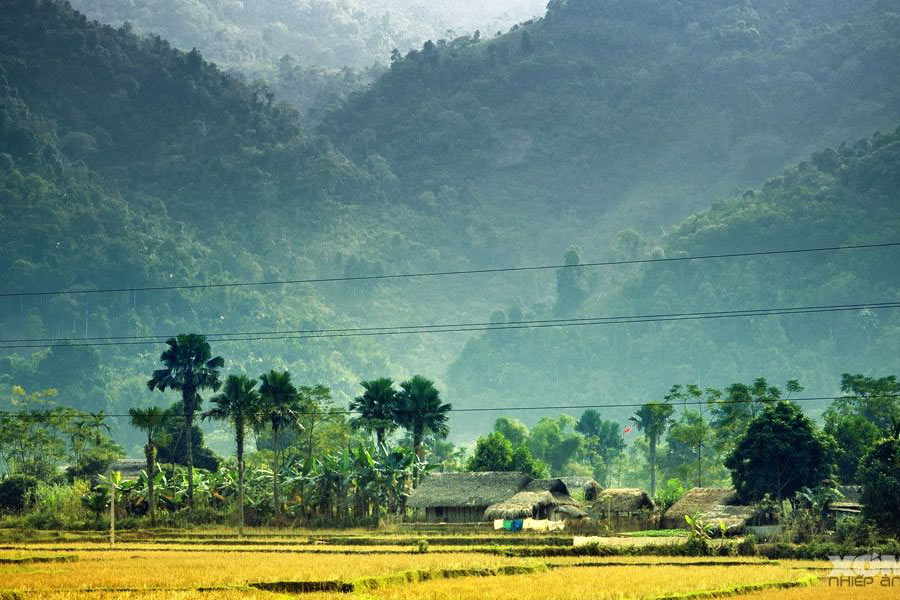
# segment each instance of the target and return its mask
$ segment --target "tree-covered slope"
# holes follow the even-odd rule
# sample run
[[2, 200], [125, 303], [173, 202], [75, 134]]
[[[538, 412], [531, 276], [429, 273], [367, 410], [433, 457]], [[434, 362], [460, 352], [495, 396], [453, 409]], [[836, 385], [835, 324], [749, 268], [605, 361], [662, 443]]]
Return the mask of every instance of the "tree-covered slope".
[[91, 18], [117, 26], [128, 22], [137, 32], [162, 36], [177, 48], [188, 50], [196, 48], [222, 68], [238, 71], [250, 80], [261, 80], [271, 87], [278, 97], [304, 110], [323, 107], [370, 83], [388, 61], [393, 49], [404, 51], [421, 45], [425, 40], [453, 36], [453, 31], [496, 31], [543, 12], [544, 0], [504, 0], [499, 2], [483, 3], [472, 0], [457, 0], [451, 3], [435, 3], [422, 0], [257, 0], [253, 2], [215, 2], [208, 0], [141, 0], [133, 3], [116, 0], [73, 0], [73, 6]]
[[870, 0], [856, 3], [755, 0], [751, 2], [659, 2], [655, 0], [561, 0], [551, 2], [546, 17], [497, 38], [460, 38], [448, 43], [429, 44], [393, 62], [389, 73], [327, 118], [321, 127], [357, 163], [375, 155], [385, 158], [399, 178], [398, 189], [419, 196], [424, 186], [436, 194], [444, 187], [471, 187], [490, 200], [496, 217], [516, 224], [528, 248], [556, 254], [573, 239], [588, 240], [634, 225], [647, 232], [683, 217], [716, 196], [755, 185], [815, 149], [893, 126], [900, 115], [900, 16], [893, 2]]
[[[895, 310], [864, 309], [846, 312], [592, 326], [532, 331], [495, 331], [471, 341], [449, 370], [450, 390], [467, 405], [614, 404], [660, 400], [674, 383], [718, 387], [763, 376], [779, 384], [796, 377], [807, 389], [803, 395], [835, 394], [841, 372], [859, 372], [879, 376], [900, 370], [895, 348], [900, 326], [900, 314]], [[810, 160], [792, 166], [757, 190], [714, 203], [710, 209], [690, 216], [656, 243], [629, 231], [608, 252], [619, 258], [673, 257], [732, 252], [894, 242], [900, 238], [900, 131], [815, 153]], [[667, 263], [591, 269], [561, 279], [556, 307], [567, 306], [575, 317], [645, 315], [898, 301], [896, 272], [900, 271], [900, 249], [885, 248]], [[498, 322], [554, 316], [551, 305], [512, 308], [496, 316]], [[605, 410], [608, 417], [626, 417], [631, 408]], [[610, 290], [608, 281], [622, 282]]]
[[387, 61], [393, 48], [404, 51], [427, 40], [445, 36], [449, 30], [473, 31], [479, 28], [494, 32], [542, 12], [544, 0], [505, 0], [489, 3], [461, 0], [450, 3], [435, 3], [422, 0], [259, 0], [252, 2], [226, 2], [174, 0], [143, 0], [139, 2], [123, 2], [116, 0], [74, 0], [73, 6], [90, 17], [114, 25], [130, 22], [138, 31], [165, 36], [177, 48], [188, 49], [196, 46], [218, 64], [250, 73], [264, 71], [287, 54], [305, 64], [339, 69], [346, 66], [359, 68]]
[[[90, 22], [61, 2], [8, 1], [0, 15], [0, 276], [3, 292], [61, 290], [276, 279], [342, 270], [356, 255], [337, 256], [335, 249], [345, 247], [343, 236], [357, 234], [352, 225], [334, 232], [325, 225], [347, 217], [369, 195], [370, 179], [319, 137], [305, 132], [295, 111], [271, 105], [265, 95], [203, 61], [198, 54], [172, 50], [165, 42]], [[318, 289], [290, 287], [12, 297], [0, 300], [0, 329], [4, 340], [109, 336], [311, 328], [354, 321], [338, 313]], [[62, 403], [80, 408], [118, 410], [148, 400], [143, 383], [160, 349], [153, 345], [2, 350], [0, 380], [33, 388], [60, 387]], [[220, 344], [214, 350], [227, 358], [227, 368], [256, 374], [274, 366], [293, 368], [301, 382], [332, 384], [341, 398], [354, 391], [356, 380], [389, 368], [374, 342], [317, 340], [313, 343], [286, 341]]]

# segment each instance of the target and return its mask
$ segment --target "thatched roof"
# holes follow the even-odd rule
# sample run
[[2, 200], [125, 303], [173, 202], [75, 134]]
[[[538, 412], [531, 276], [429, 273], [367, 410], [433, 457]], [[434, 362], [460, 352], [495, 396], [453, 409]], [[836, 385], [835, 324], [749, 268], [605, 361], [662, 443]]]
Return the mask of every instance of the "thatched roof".
[[569, 490], [567, 486], [561, 478], [556, 478], [552, 479], [536, 479], [529, 482], [525, 487], [525, 491], [545, 491], [557, 494], [562, 494], [569, 495]]
[[726, 488], [692, 488], [665, 513], [664, 519], [667, 526], [672, 527], [686, 527], [685, 514], [690, 516], [697, 514], [708, 523], [716, 525], [720, 522], [724, 522], [727, 529], [733, 531], [742, 529], [755, 513], [754, 507], [737, 504], [737, 497], [734, 489]]
[[121, 472], [123, 479], [127, 480], [138, 479], [140, 476], [142, 470], [146, 469], [146, 460], [138, 459], [119, 459], [110, 464], [109, 470]]
[[646, 492], [637, 488], [607, 488], [599, 493], [593, 504], [594, 510], [599, 513], [611, 512], [612, 513], [627, 513], [638, 512], [644, 509], [652, 509], [656, 506], [653, 501]]
[[527, 475], [516, 472], [474, 472], [472, 473], [434, 473], [425, 478], [409, 497], [407, 504], [410, 508], [447, 507], [485, 507], [511, 499], [531, 480]]
[[587, 518], [589, 515], [578, 504], [573, 502], [572, 504], [562, 504], [557, 506], [553, 509], [556, 514], [567, 519], [580, 519]]
[[862, 486], [857, 485], [841, 485], [837, 487], [838, 491], [843, 497], [840, 502], [858, 503], [860, 502]]
[[576, 494], [581, 493], [586, 501], [592, 502], [602, 490], [602, 486], [595, 480], [591, 477], [581, 476], [561, 477], [560, 479], [567, 485], [570, 494]]
[[554, 499], [549, 491], [521, 491], [504, 501], [493, 504], [486, 509], [485, 516], [486, 520], [531, 518], [537, 508], [544, 508], [554, 505]]

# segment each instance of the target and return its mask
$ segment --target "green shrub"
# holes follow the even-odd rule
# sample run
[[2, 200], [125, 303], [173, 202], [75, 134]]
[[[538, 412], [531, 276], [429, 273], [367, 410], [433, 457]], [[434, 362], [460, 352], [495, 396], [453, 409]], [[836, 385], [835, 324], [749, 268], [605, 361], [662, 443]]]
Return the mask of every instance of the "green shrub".
[[184, 527], [204, 525], [215, 525], [224, 524], [227, 515], [222, 512], [207, 506], [200, 506], [193, 508], [185, 508], [170, 514], [170, 520], [175, 527]]
[[708, 540], [700, 536], [690, 536], [682, 545], [683, 552], [685, 556], [707, 556], [711, 554], [711, 550]]
[[715, 546], [714, 554], [718, 556], [727, 557], [735, 556], [737, 553], [736, 544], [732, 542], [723, 542]]
[[417, 552], [421, 554], [428, 553], [429, 549], [429, 542], [425, 539], [420, 539], [417, 543]]
[[842, 545], [858, 547], [866, 547], [874, 543], [876, 538], [876, 530], [874, 525], [858, 517], [848, 517], [838, 521], [835, 530], [837, 542]]
[[63, 529], [81, 527], [89, 517], [88, 513], [81, 498], [90, 491], [88, 483], [82, 480], [76, 480], [72, 485], [62, 484], [39, 483], [33, 493], [33, 502], [31, 506], [33, 513], [45, 515], [54, 519], [58, 526], [53, 528]]
[[38, 485], [38, 480], [33, 477], [25, 475], [13, 475], [0, 482], [0, 513], [4, 512], [11, 513], [21, 513], [26, 507], [34, 491]]
[[678, 478], [673, 478], [666, 481], [664, 485], [657, 492], [655, 501], [658, 508], [663, 513], [680, 499], [686, 493], [682, 483]]
[[756, 538], [753, 534], [749, 534], [738, 543], [735, 549], [737, 555], [742, 556], [757, 556], [758, 554], [757, 542]]

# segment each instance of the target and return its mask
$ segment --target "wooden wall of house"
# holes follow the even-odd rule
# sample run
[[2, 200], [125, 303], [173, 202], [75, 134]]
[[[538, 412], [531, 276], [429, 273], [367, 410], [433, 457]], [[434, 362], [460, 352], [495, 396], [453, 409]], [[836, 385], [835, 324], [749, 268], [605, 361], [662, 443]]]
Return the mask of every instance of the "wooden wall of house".
[[425, 522], [466, 523], [481, 522], [485, 521], [484, 512], [487, 507], [445, 507], [441, 508], [429, 507], [425, 509]]

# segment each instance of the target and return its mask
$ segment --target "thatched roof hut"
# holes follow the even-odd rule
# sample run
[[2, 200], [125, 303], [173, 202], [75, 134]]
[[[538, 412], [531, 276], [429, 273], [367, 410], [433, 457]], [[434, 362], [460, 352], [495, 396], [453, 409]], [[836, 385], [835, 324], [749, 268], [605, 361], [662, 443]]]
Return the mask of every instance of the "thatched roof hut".
[[561, 478], [553, 478], [551, 479], [535, 479], [528, 482], [525, 487], [525, 491], [537, 492], [546, 491], [555, 494], [569, 495], [569, 489]]
[[580, 519], [588, 516], [586, 512], [582, 509], [578, 501], [570, 495], [570, 489], [566, 484], [564, 478], [555, 478], [551, 479], [543, 479], [533, 480], [527, 484], [525, 490], [529, 492], [549, 492], [552, 497], [553, 502], [548, 514], [550, 518], [554, 520], [571, 519]]
[[639, 488], [607, 488], [598, 494], [592, 506], [595, 512], [604, 515], [628, 515], [655, 508], [655, 504], [648, 494]]
[[409, 497], [407, 506], [422, 512], [427, 521], [464, 522], [483, 521], [485, 512], [489, 506], [509, 500], [523, 489], [530, 480], [527, 475], [517, 472], [474, 472], [470, 473], [434, 473], [425, 478]]
[[754, 507], [737, 504], [736, 490], [729, 488], [692, 488], [666, 512], [663, 520], [664, 526], [671, 528], [680, 528], [687, 527], [685, 516], [699, 515], [706, 522], [717, 526], [719, 522], [724, 522], [727, 531], [734, 533], [742, 530], [753, 517], [755, 513]]
[[550, 492], [544, 491], [521, 491], [506, 500], [493, 504], [486, 509], [484, 515], [487, 520], [506, 519], [546, 518], [548, 511], [554, 504], [554, 499]]
[[579, 496], [584, 500], [588, 502], [593, 502], [602, 489], [599, 483], [591, 477], [581, 476], [560, 477], [569, 490], [570, 495], [577, 497]]
[[146, 460], [142, 459], [121, 459], [115, 461], [110, 464], [109, 470], [120, 472], [123, 480], [135, 480], [140, 478], [141, 471], [146, 469]]

